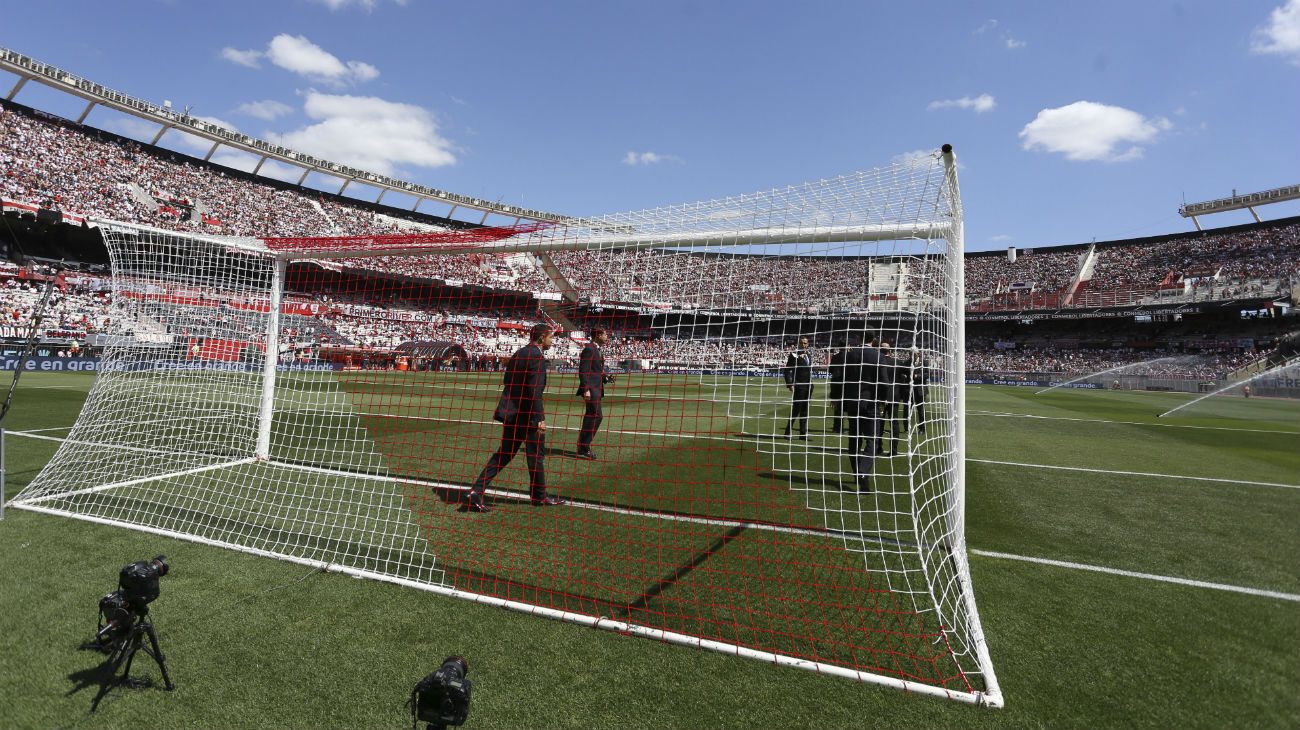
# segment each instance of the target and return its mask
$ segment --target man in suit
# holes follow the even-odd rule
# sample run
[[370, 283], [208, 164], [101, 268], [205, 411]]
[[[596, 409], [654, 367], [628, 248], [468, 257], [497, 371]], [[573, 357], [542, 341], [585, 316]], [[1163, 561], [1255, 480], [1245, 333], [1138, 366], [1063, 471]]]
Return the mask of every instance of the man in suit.
[[591, 335], [591, 341], [585, 345], [580, 355], [578, 372], [579, 384], [577, 395], [584, 399], [585, 411], [577, 443], [577, 456], [582, 459], [595, 460], [596, 456], [591, 448], [592, 441], [603, 419], [602, 404], [605, 375], [604, 360], [601, 348], [610, 340], [607, 331], [600, 329], [594, 329]]
[[[882, 338], [878, 342], [880, 382], [876, 386], [877, 415], [879, 419], [877, 429], [878, 443], [882, 444], [887, 443], [884, 433], [886, 425], [890, 425], [892, 431], [895, 412], [894, 389], [893, 385], [897, 364], [891, 342]], [[890, 454], [877, 447], [876, 452], [878, 456], [886, 456]]]
[[900, 347], [893, 351], [889, 377], [885, 378], [892, 381], [890, 398], [892, 454], [897, 455], [906, 448], [906, 441], [910, 427], [911, 406], [913, 389], [911, 380], [913, 371], [911, 352]]
[[926, 433], [925, 404], [928, 387], [928, 374], [924, 360], [921, 355], [920, 351], [914, 348], [910, 368], [910, 405], [918, 423], [918, 431], [922, 434]]
[[809, 351], [810, 342], [808, 337], [800, 336], [798, 349], [789, 354], [786, 365], [782, 372], [787, 389], [792, 390], [792, 409], [784, 434], [788, 438], [797, 418], [800, 422], [800, 439], [807, 440], [809, 402], [812, 391], [812, 363]]
[[829, 369], [830, 380], [828, 397], [831, 407], [833, 424], [832, 433], [842, 433], [845, 419], [843, 411], [843, 394], [844, 372], [845, 349], [842, 341], [837, 340], [835, 348], [829, 356]]
[[543, 351], [551, 347], [555, 330], [548, 325], [538, 324], [531, 329], [529, 344], [516, 351], [506, 365], [503, 380], [503, 392], [493, 416], [503, 427], [501, 443], [474, 483], [468, 495], [467, 507], [469, 511], [485, 513], [492, 510], [483, 497], [492, 480], [516, 455], [521, 445], [525, 448], [530, 484], [530, 501], [535, 506], [551, 506], [564, 504], [566, 500], [546, 494], [544, 463], [544, 434], [546, 426], [543, 400], [547, 366]]
[[871, 491], [871, 478], [880, 435], [879, 410], [879, 386], [881, 382], [880, 366], [881, 362], [880, 353], [875, 346], [876, 338], [872, 332], [865, 335], [863, 347], [846, 349], [845, 354], [843, 396], [845, 414], [850, 422], [850, 434], [848, 452], [857, 481], [860, 491]]

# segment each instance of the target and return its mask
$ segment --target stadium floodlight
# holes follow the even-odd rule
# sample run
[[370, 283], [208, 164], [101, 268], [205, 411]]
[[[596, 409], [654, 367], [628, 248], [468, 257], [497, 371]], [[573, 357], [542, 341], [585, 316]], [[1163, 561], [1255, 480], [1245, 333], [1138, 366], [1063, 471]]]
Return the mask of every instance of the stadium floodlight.
[[[965, 539], [962, 213], [953, 153], [948, 147], [883, 168], [754, 194], [560, 223], [394, 237], [233, 239], [101, 223], [111, 258], [115, 334], [78, 421], [59, 451], [12, 506], [199, 541], [612, 630], [995, 707], [1003, 703], [976, 608]], [[501, 386], [498, 365], [526, 340], [516, 334], [541, 319], [558, 325], [545, 404], [544, 479], [567, 504], [532, 499], [523, 466], [508, 467], [485, 494], [491, 510], [463, 511], [470, 485], [503, 436], [492, 415]], [[600, 428], [585, 451], [573, 451], [592, 397], [573, 372], [588, 331], [611, 329]], [[783, 436], [796, 406], [809, 412], [799, 433]]]

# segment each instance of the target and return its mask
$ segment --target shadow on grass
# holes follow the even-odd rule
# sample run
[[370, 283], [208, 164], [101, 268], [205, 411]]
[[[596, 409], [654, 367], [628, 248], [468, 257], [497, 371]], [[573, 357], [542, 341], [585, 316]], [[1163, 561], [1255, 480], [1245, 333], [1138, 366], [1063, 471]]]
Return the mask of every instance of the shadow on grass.
[[760, 477], [787, 483], [791, 488], [814, 489], [826, 489], [831, 488], [846, 492], [857, 493], [859, 490], [855, 482], [841, 480], [836, 475], [820, 473], [813, 473], [805, 474], [764, 471], [756, 475]]

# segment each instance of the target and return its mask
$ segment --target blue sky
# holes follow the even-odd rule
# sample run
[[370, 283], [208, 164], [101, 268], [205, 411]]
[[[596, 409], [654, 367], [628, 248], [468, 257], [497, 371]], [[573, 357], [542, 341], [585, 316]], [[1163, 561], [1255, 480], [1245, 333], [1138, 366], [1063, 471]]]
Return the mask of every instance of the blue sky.
[[[1030, 247], [1161, 234], [1192, 229], [1177, 213], [1178, 204], [1300, 183], [1300, 0], [1024, 2], [697, 2], [688, 0], [446, 3], [421, 0], [146, 1], [111, 3], [70, 0], [56, 3], [6, 3], [0, 14], [0, 44], [157, 104], [165, 99], [245, 132], [339, 161], [452, 191], [565, 214], [595, 215], [744, 193], [879, 166], [902, 154], [953, 143], [960, 159], [968, 249]], [[14, 100], [75, 118], [81, 102], [29, 83]], [[87, 123], [134, 136], [152, 136], [151, 129], [112, 111], [95, 110]], [[1300, 214], [1300, 202], [1260, 208], [1266, 219]], [[1206, 227], [1250, 221], [1245, 211], [1203, 218]], [[194, 153], [194, 144], [171, 132], [163, 145]], [[0, 96], [16, 79], [0, 72]], [[347, 192], [373, 199], [377, 191], [354, 187]]]

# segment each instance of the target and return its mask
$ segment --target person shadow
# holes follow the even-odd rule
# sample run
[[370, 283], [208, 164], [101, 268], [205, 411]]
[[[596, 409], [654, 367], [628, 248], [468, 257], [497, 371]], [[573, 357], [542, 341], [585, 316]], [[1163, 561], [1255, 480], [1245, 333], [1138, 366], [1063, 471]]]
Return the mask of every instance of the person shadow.
[[813, 473], [809, 474], [791, 473], [784, 473], [769, 471], [763, 471], [756, 474], [760, 477], [786, 483], [792, 489], [815, 489], [819, 490], [836, 489], [846, 492], [859, 492], [858, 485], [853, 481], [845, 482], [833, 474]]

